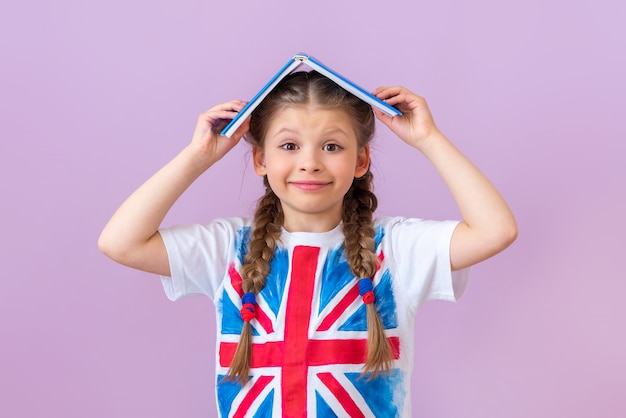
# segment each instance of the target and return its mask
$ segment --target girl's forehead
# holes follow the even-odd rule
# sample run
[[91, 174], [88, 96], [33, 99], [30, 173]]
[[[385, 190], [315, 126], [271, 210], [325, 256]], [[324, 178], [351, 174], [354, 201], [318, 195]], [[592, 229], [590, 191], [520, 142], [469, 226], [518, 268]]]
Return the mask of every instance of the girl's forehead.
[[268, 125], [268, 133], [270, 133], [286, 129], [297, 131], [303, 130], [322, 129], [334, 128], [353, 132], [353, 121], [348, 112], [340, 108], [327, 108], [309, 105], [297, 105], [283, 108], [276, 113]]

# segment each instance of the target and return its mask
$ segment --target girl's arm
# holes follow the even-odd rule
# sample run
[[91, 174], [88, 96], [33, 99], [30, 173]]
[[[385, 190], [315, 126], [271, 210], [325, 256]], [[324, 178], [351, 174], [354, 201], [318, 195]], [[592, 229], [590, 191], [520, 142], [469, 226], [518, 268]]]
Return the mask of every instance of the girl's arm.
[[459, 207], [463, 220], [458, 226], [453, 234], [450, 251], [451, 267], [455, 270], [471, 266], [496, 254], [510, 245], [517, 237], [517, 227], [515, 219], [506, 202], [490, 181], [450, 142], [436, 126], [425, 100], [402, 87], [381, 87], [373, 92], [379, 98], [396, 107], [403, 112], [403, 116], [390, 117], [378, 111], [375, 111], [378, 118], [403, 140], [420, 151], [430, 161], [446, 183]]
[[236, 145], [248, 128], [247, 120], [230, 138], [219, 136], [219, 129], [225, 120], [232, 119], [237, 112], [241, 110], [246, 102], [235, 101], [219, 105], [200, 115], [190, 144], [179, 154], [135, 191], [128, 198], [117, 210], [107, 224], [99, 237], [98, 244], [101, 251], [113, 260], [131, 267], [161, 275], [169, 276], [170, 272], [168, 256], [162, 239], [158, 231], [160, 224], [172, 206], [187, 188], [204, 172]]

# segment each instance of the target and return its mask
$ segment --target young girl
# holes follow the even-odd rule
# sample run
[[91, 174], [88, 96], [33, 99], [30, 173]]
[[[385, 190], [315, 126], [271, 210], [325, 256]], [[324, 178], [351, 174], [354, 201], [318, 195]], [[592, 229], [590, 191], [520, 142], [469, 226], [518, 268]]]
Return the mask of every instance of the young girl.
[[[192, 294], [205, 294], [215, 302], [217, 326], [216, 387], [219, 415], [223, 417], [317, 416], [382, 417], [411, 417], [411, 392], [409, 386], [413, 361], [414, 320], [417, 307], [427, 299], [455, 300], [463, 294], [470, 266], [494, 255], [511, 244], [518, 234], [514, 217], [495, 187], [438, 131], [424, 99], [401, 87], [380, 87], [373, 94], [403, 112], [402, 116], [387, 117], [316, 72], [296, 72], [282, 80], [231, 138], [219, 136], [219, 129], [245, 105], [240, 100], [221, 104], [200, 115], [191, 144], [129, 197], [106, 225], [98, 244], [105, 254], [122, 264], [161, 275], [166, 294], [173, 300]], [[374, 133], [375, 117], [408, 144], [420, 151], [435, 166], [458, 203], [464, 221], [458, 222], [399, 218], [373, 218], [377, 203], [372, 187], [369, 143]], [[238, 217], [216, 220], [208, 224], [158, 229], [167, 212], [190, 184], [245, 137], [251, 144], [255, 172], [263, 178], [266, 190], [252, 219]]]

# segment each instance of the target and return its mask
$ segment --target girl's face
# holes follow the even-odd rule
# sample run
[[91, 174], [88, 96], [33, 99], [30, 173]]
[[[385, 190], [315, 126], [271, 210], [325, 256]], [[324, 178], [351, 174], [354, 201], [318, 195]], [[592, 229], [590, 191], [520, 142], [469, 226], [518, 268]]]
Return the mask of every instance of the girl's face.
[[283, 109], [273, 119], [269, 124], [262, 148], [253, 147], [253, 157], [256, 173], [261, 176], [267, 175], [271, 187], [280, 200], [284, 214], [284, 228], [291, 232], [322, 232], [330, 230], [337, 226], [341, 220], [343, 199], [355, 177], [361, 177], [367, 172], [369, 165], [369, 146], [359, 147], [351, 119], [346, 111], [335, 109], [326, 109], [302, 105]]

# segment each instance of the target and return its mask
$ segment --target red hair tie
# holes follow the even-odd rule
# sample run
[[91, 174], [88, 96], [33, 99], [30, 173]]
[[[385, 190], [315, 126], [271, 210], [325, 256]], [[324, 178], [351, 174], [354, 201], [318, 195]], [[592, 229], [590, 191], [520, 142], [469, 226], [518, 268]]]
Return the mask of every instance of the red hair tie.
[[359, 291], [360, 294], [364, 303], [367, 304], [373, 303], [375, 300], [375, 296], [373, 290], [373, 284], [371, 279], [367, 278], [361, 278], [358, 283]]
[[255, 318], [256, 313], [255, 309], [256, 301], [255, 294], [252, 292], [246, 292], [242, 297], [242, 302], [243, 304], [240, 312], [241, 312], [242, 319], [246, 322], [250, 322], [251, 320]]

